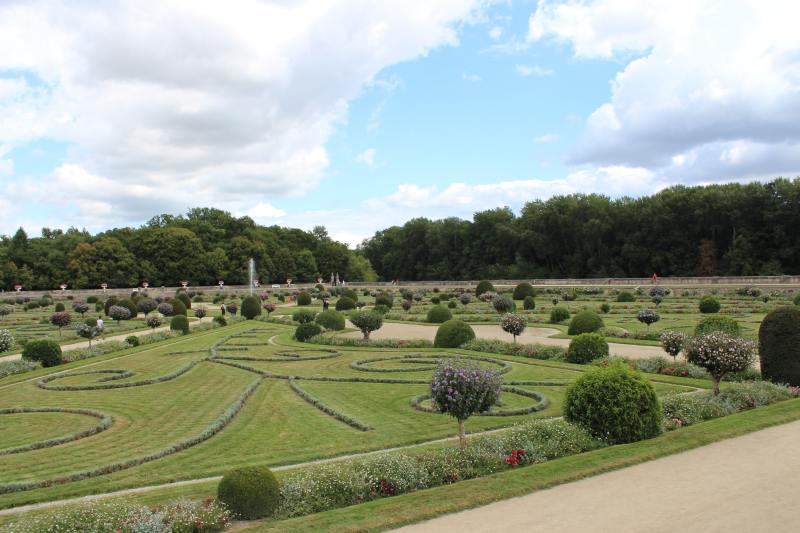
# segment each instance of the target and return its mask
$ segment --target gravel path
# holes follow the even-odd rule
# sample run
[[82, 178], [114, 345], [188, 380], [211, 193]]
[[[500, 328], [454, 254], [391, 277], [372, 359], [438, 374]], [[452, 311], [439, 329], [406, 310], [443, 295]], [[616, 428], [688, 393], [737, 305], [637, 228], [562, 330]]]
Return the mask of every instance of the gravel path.
[[468, 531], [472, 533], [513, 533], [535, 531], [558, 533], [589, 531], [600, 533], [666, 532], [772, 532], [797, 530], [797, 496], [800, 492], [800, 422], [792, 422], [609, 473], [566, 484], [398, 529], [397, 533], [444, 533]]
[[[438, 326], [431, 325], [385, 322], [381, 329], [371, 333], [370, 338], [375, 339], [402, 339], [406, 340], [417, 339], [433, 340]], [[571, 339], [550, 338], [561, 332], [557, 329], [542, 327], [529, 327], [517, 338], [517, 342], [528, 343], [536, 343], [555, 346], [567, 347]], [[659, 346], [649, 346], [614, 343], [609, 343], [610, 354], [633, 359], [667, 355]], [[478, 338], [503, 340], [509, 342], [513, 340], [512, 336], [501, 329], [499, 325], [491, 324], [483, 324], [479, 325], [471, 325]], [[362, 334], [357, 331], [342, 334], [346, 337], [361, 338]], [[348, 321], [348, 327], [355, 327]]]

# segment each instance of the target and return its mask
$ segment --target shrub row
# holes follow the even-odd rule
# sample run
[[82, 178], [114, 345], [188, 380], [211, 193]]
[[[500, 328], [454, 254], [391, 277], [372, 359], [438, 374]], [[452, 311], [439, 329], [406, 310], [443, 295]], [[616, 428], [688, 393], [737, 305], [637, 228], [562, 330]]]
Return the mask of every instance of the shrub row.
[[0, 379], [8, 376], [22, 373], [42, 368], [41, 363], [19, 359], [20, 360], [4, 361], [0, 361]]
[[536, 344], [528, 344], [512, 343], [498, 340], [484, 339], [475, 339], [462, 345], [462, 349], [474, 351], [500, 354], [517, 356], [541, 360], [565, 361], [566, 351], [563, 347]]
[[337, 346], [352, 347], [393, 348], [434, 348], [433, 342], [423, 339], [400, 340], [396, 339], [365, 339], [326, 335], [318, 335], [307, 340], [307, 343]]
[[304, 400], [321, 411], [350, 426], [361, 431], [367, 431], [371, 429], [369, 425], [342, 413], [334, 408], [329, 406], [316, 397], [299, 386], [294, 378], [290, 378], [288, 381], [290, 388]]

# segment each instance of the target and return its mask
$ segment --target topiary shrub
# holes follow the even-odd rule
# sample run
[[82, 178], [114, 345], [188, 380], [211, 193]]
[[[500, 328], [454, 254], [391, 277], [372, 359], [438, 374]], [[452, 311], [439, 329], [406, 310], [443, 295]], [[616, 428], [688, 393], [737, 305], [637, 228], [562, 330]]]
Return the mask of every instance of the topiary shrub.
[[222, 316], [215, 316], [212, 320], [213, 322], [219, 326], [226, 326], [227, 324], [227, 320]]
[[736, 336], [741, 336], [741, 328], [738, 322], [730, 317], [721, 315], [703, 318], [696, 326], [694, 331], [694, 335], [697, 336], [705, 335], [714, 331], [719, 331]]
[[148, 327], [150, 327], [154, 329], [162, 325], [163, 321], [162, 316], [158, 314], [154, 314], [149, 316], [144, 320]]
[[800, 306], [800, 293], [798, 293], [793, 299], [793, 303], [796, 305]]
[[631, 293], [627, 291], [622, 291], [617, 295], [616, 300], [618, 302], [634, 302], [635, 300], [635, 296]]
[[370, 332], [380, 329], [383, 324], [383, 316], [381, 313], [373, 311], [359, 311], [352, 314], [350, 318], [351, 323], [362, 332], [364, 339], [369, 339]]
[[135, 347], [140, 345], [140, 341], [138, 337], [134, 335], [129, 335], [131, 336], [126, 337], [125, 342], [132, 347]]
[[117, 305], [118, 299], [116, 296], [111, 296], [106, 299], [106, 300], [103, 305], [104, 312], [106, 316], [110, 316], [109, 313], [111, 307], [115, 305]]
[[473, 329], [468, 324], [461, 320], [455, 319], [450, 319], [441, 324], [438, 328], [434, 341], [434, 346], [441, 348], [456, 348], [467, 342], [475, 339], [475, 334]]
[[567, 389], [564, 405], [564, 416], [567, 420], [583, 427], [591, 434], [612, 444], [627, 443], [654, 437], [661, 432], [663, 415], [653, 386], [638, 373], [621, 363], [617, 363], [591, 370], [580, 377]]
[[130, 313], [129, 319], [135, 319], [137, 316], [139, 311], [137, 305], [130, 299], [124, 299], [119, 301], [116, 305], [124, 307], [128, 309]]
[[375, 301], [376, 306], [380, 305], [384, 305], [389, 309], [391, 309], [393, 305], [393, 295], [386, 293], [381, 293], [376, 296]]
[[180, 299], [176, 299], [171, 301], [172, 307], [172, 316], [181, 315], [185, 317], [187, 316], [187, 311], [186, 307]]
[[449, 309], [453, 309], [457, 308], [457, 304], [455, 300], [450, 300], [449, 302], [448, 300], [447, 306]]
[[383, 315], [387, 314], [389, 312], [389, 308], [385, 305], [379, 304], [380, 305], [375, 305], [372, 310]]
[[14, 343], [14, 338], [10, 331], [6, 329], [0, 329], [0, 353], [10, 350]]
[[523, 301], [523, 309], [526, 310], [535, 310], [536, 305], [534, 296], [526, 296]]
[[640, 309], [637, 314], [637, 320], [642, 323], [646, 324], [649, 332], [649, 326], [654, 323], [660, 321], [661, 318], [659, 313], [654, 310], [650, 309]]
[[427, 313], [426, 317], [426, 321], [430, 323], [438, 323], [440, 324], [452, 319], [452, 314], [449, 309], [441, 305], [436, 305], [431, 308]]
[[177, 294], [175, 299], [181, 301], [187, 309], [191, 309], [192, 303], [192, 301], [188, 294], [184, 291], [179, 291]]
[[297, 306], [307, 306], [312, 304], [312, 298], [308, 292], [302, 291], [297, 295]]
[[719, 383], [725, 375], [729, 373], [745, 371], [750, 368], [755, 358], [755, 343], [723, 332], [715, 331], [708, 334], [691, 339], [685, 346], [685, 355], [688, 362], [706, 369], [712, 377], [714, 384], [713, 389], [714, 395], [719, 395]]
[[295, 340], [300, 342], [304, 342], [313, 337], [322, 333], [322, 329], [318, 324], [311, 322], [302, 323], [296, 328], [294, 336]]
[[218, 486], [217, 496], [219, 501], [237, 518], [248, 520], [258, 519], [272, 514], [278, 506], [280, 499], [280, 491], [278, 482], [269, 468], [265, 467], [244, 467], [230, 471], [223, 476]]
[[530, 283], [524, 282], [519, 284], [514, 288], [512, 296], [514, 300], [523, 300], [527, 297], [533, 297], [536, 295], [536, 291]]
[[314, 311], [308, 310], [299, 310], [292, 314], [292, 320], [300, 324], [310, 323], [314, 321], [316, 314]]
[[88, 296], [86, 299], [86, 303], [91, 303], [89, 304], [96, 303], [99, 301], [97, 296], [91, 295], [93, 296]]
[[23, 348], [22, 353], [22, 359], [30, 361], [39, 361], [43, 367], [50, 367], [62, 364], [63, 360], [61, 348], [57, 342], [49, 339], [34, 339], [27, 342]]
[[513, 343], [516, 343], [516, 337], [521, 334], [526, 328], [527, 324], [524, 316], [512, 313], [506, 313], [502, 318], [500, 324], [502, 330], [513, 335]]
[[431, 303], [436, 305], [440, 304], [441, 300], [438, 296], [435, 296], [431, 298]]
[[164, 316], [171, 316], [173, 313], [173, 307], [171, 303], [163, 302], [157, 305], [157, 312]]
[[63, 312], [65, 311], [65, 307], [63, 303], [59, 302], [55, 304], [54, 311], [57, 312]]
[[130, 318], [130, 310], [126, 307], [115, 305], [109, 307], [108, 316], [113, 319], [119, 323], [122, 320], [126, 320]]
[[598, 331], [604, 327], [604, 322], [596, 312], [589, 310], [584, 310], [575, 315], [572, 319], [567, 330], [569, 335], [578, 335], [584, 333], [590, 333]]
[[178, 331], [186, 335], [189, 331], [189, 323], [188, 319], [185, 315], [179, 314], [181, 315], [174, 315], [170, 322], [170, 330], [174, 331]]
[[497, 295], [492, 298], [492, 305], [497, 312], [502, 314], [511, 312], [516, 309], [516, 305], [512, 299], [501, 295]]
[[327, 330], [339, 331], [345, 329], [345, 318], [341, 313], [333, 310], [328, 310], [320, 313], [316, 316], [315, 322]]
[[148, 298], [142, 298], [137, 302], [137, 306], [138, 310], [142, 312], [147, 316], [151, 312], [157, 309], [158, 305], [156, 301], [152, 299]]
[[763, 320], [759, 329], [759, 348], [761, 371], [762, 377], [776, 383], [784, 383], [793, 386], [800, 386], [800, 310], [792, 307], [782, 307], [771, 311]]
[[720, 311], [721, 307], [720, 303], [718, 299], [711, 295], [706, 295], [701, 298], [699, 302], [699, 308], [700, 312], [705, 314], [716, 313]]
[[355, 308], [356, 304], [355, 300], [345, 296], [341, 296], [337, 301], [334, 308], [338, 311], [344, 311], [351, 310]]
[[478, 283], [476, 287], [475, 292], [476, 297], [480, 297], [482, 293], [489, 292], [495, 292], [495, 289], [492, 283], [487, 280], [483, 280]]
[[241, 316], [245, 317], [247, 320], [251, 320], [256, 317], [260, 315], [262, 311], [260, 299], [256, 296], [246, 296], [241, 303]]
[[568, 309], [564, 307], [560, 306], [556, 306], [551, 309], [550, 316], [550, 323], [559, 323], [564, 321], [570, 318], [570, 313]]
[[600, 306], [599, 308], [602, 313], [606, 314], [610, 312], [611, 308], [611, 307], [607, 302], [603, 302]]
[[354, 301], [358, 300], [358, 296], [355, 290], [349, 288], [342, 290], [341, 296], [344, 296], [349, 298], [353, 300]]
[[607, 342], [603, 336], [597, 333], [581, 333], [571, 341], [566, 354], [566, 361], [572, 363], [581, 364], [585, 364], [599, 358], [606, 357], [609, 355], [609, 347]]

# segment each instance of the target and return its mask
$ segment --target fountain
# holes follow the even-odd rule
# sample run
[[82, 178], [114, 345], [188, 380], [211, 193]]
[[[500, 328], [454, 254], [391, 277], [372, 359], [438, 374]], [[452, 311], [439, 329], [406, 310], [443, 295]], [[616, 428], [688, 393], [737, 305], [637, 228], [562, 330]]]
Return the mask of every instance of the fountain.
[[249, 263], [249, 287], [250, 295], [254, 295], [255, 281], [255, 263], [254, 258], [250, 258]]

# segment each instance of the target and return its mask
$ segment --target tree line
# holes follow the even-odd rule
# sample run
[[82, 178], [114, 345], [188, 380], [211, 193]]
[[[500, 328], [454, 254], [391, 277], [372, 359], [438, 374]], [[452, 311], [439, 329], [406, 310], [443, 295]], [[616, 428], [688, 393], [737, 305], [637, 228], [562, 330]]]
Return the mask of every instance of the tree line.
[[194, 208], [185, 215], [158, 215], [140, 228], [116, 228], [95, 235], [72, 227], [66, 231], [44, 228], [40, 237], [29, 237], [21, 227], [13, 236], [0, 238], [0, 287], [11, 291], [16, 283], [27, 289], [55, 289], [63, 282], [74, 288], [97, 288], [103, 281], [110, 287], [133, 287], [146, 280], [153, 286], [176, 286], [183, 279], [194, 285], [215, 285], [221, 278], [227, 284], [247, 284], [249, 259], [255, 258], [258, 278], [264, 283], [284, 283], [287, 278], [302, 282], [313, 281], [319, 276], [329, 279], [331, 271], [339, 274], [342, 279], [353, 281], [372, 280], [376, 277], [368, 262], [360, 252], [351, 250], [344, 244], [331, 239], [324, 227], [320, 226], [309, 232], [298, 229], [260, 226], [248, 217], [237, 218], [222, 210], [210, 208]]
[[675, 186], [646, 197], [612, 199], [598, 194], [575, 194], [528, 202], [517, 217], [509, 208], [499, 208], [476, 213], [471, 221], [454, 218], [435, 220], [420, 218], [378, 232], [359, 247], [381, 279], [421, 280], [626, 277], [650, 277], [654, 272], [661, 276], [774, 275], [800, 273], [800, 180], [777, 179], [766, 183], [731, 184], [689, 187]]

